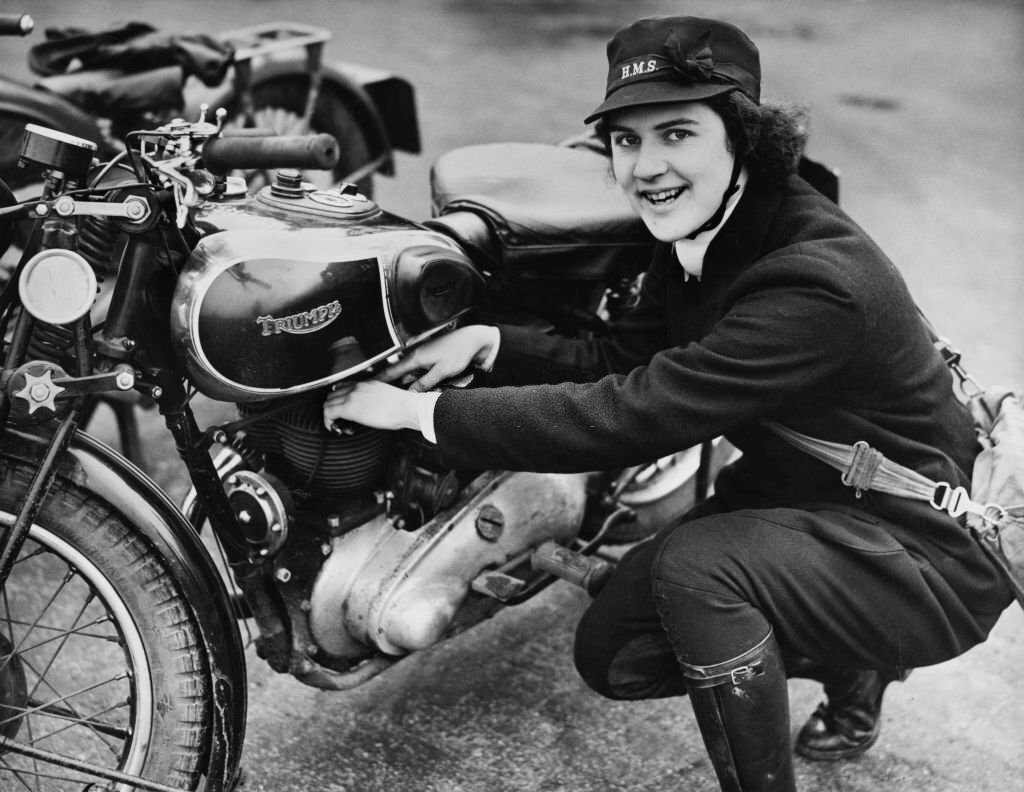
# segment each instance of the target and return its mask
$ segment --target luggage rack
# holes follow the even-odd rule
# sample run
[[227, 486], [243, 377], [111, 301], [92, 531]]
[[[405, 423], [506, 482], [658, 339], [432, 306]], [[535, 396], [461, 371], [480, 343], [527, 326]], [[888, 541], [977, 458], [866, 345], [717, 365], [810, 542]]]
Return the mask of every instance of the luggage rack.
[[235, 61], [250, 61], [254, 58], [300, 47], [304, 47], [309, 51], [313, 49], [322, 50], [323, 45], [332, 38], [331, 32], [326, 28], [287, 21], [279, 21], [259, 24], [222, 32], [217, 36], [220, 40], [235, 47]]
[[331, 32], [326, 28], [288, 21], [279, 21], [248, 26], [220, 33], [218, 38], [234, 48], [233, 64], [236, 86], [241, 100], [241, 113], [246, 126], [251, 126], [255, 111], [252, 91], [254, 59], [272, 57], [300, 48], [305, 48], [305, 67], [310, 81], [305, 104], [300, 121], [300, 131], [308, 131], [321, 88], [323, 72], [323, 51], [325, 43], [331, 39]]

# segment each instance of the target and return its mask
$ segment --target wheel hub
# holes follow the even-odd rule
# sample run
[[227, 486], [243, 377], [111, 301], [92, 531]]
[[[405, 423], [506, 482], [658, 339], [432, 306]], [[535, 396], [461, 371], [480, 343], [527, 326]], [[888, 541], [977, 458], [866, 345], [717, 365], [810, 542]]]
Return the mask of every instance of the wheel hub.
[[0, 735], [12, 740], [18, 732], [26, 710], [28, 697], [26, 679], [22, 663], [18, 655], [13, 652], [13, 647], [6, 637], [0, 634]]

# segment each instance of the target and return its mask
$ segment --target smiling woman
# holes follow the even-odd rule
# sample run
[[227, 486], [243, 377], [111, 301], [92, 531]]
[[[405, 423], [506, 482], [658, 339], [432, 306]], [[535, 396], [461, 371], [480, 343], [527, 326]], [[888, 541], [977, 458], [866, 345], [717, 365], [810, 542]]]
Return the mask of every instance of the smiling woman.
[[[758, 104], [741, 92], [735, 91], [698, 102], [683, 102], [641, 106], [612, 113], [599, 119], [595, 131], [611, 152], [616, 182], [657, 239], [672, 241], [714, 229], [722, 222], [730, 200], [751, 173], [773, 183], [781, 183], [796, 171], [806, 142], [806, 111], [800, 106]], [[684, 176], [685, 170], [699, 169], [692, 181]], [[688, 190], [689, 204], [676, 201]], [[726, 185], [715, 194], [715, 178]], [[645, 139], [637, 125], [649, 127]], [[678, 185], [672, 188], [673, 173]]]
[[[611, 699], [643, 699], [687, 694], [723, 791], [794, 791], [786, 676], [806, 676], [824, 683], [827, 698], [799, 733], [795, 749], [809, 759], [843, 759], [865, 752], [878, 738], [882, 692], [910, 668], [945, 661], [984, 640], [1012, 596], [978, 546], [948, 514], [851, 490], [825, 465], [795, 450], [764, 424], [771, 421], [811, 436], [848, 444], [861, 441], [929, 477], [966, 485], [978, 449], [969, 413], [954, 395], [949, 370], [934, 347], [900, 273], [854, 220], [795, 173], [805, 129], [799, 112], [760, 105], [760, 56], [752, 40], [730, 23], [692, 17], [643, 19], [617, 32], [609, 44], [606, 98], [587, 119], [599, 121], [609, 142], [616, 182], [658, 242], [634, 307], [601, 339], [566, 339], [520, 327], [468, 325], [418, 347], [379, 376], [328, 398], [323, 416], [388, 428], [417, 427], [456, 468], [574, 472], [639, 464], [724, 435], [743, 455], [719, 474], [713, 497], [624, 556], [579, 623], [574, 662], [587, 685]], [[470, 366], [482, 371], [483, 387], [422, 392]], [[414, 390], [387, 385], [417, 372]]]
[[736, 164], [742, 161], [734, 154], [721, 117], [704, 103], [683, 102], [623, 109], [610, 114], [608, 125], [613, 171], [617, 184], [653, 235], [661, 241], [670, 242], [696, 234], [739, 187]]

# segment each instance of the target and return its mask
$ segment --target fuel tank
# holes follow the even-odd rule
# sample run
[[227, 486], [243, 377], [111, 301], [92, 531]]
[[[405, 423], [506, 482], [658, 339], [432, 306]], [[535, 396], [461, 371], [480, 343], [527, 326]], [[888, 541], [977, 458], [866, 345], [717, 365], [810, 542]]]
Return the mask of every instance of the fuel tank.
[[385, 212], [363, 195], [337, 190], [300, 189], [287, 192], [266, 187], [254, 197], [205, 204], [195, 218], [204, 233], [179, 277], [171, 318], [172, 338], [192, 381], [201, 392], [215, 399], [236, 402], [261, 400], [313, 390], [362, 372], [400, 350], [444, 329], [470, 307], [482, 282], [465, 253], [450, 238]]

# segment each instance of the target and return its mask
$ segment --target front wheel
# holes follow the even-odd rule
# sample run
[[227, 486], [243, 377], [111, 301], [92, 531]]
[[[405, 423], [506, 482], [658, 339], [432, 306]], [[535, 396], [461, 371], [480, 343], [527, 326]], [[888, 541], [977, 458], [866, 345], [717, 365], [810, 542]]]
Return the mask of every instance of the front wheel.
[[[59, 480], [54, 485], [0, 592], [0, 763], [0, 789], [45, 792], [107, 789], [127, 792], [134, 787], [113, 782], [109, 771], [138, 775], [177, 789], [194, 790], [199, 780], [210, 735], [210, 679], [195, 617], [160, 556], [110, 507], [90, 493]], [[0, 525], [9, 526], [14, 520], [33, 470], [27, 465], [0, 459]]]

